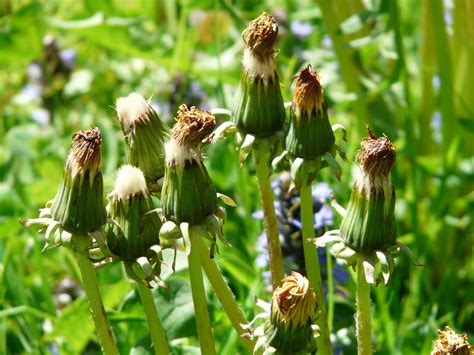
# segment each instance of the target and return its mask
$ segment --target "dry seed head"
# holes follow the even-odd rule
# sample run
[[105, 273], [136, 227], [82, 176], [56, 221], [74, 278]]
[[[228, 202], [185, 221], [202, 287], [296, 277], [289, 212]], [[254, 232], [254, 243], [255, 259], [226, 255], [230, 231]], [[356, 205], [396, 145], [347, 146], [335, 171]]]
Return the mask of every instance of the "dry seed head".
[[430, 355], [471, 355], [471, 350], [470, 352], [471, 347], [468, 341], [468, 338], [466, 334], [458, 334], [449, 327], [447, 325], [444, 330], [438, 330], [439, 339], [434, 340], [434, 348]]
[[118, 98], [116, 102], [116, 109], [121, 125], [125, 132], [129, 132], [132, 126], [145, 122], [149, 119], [148, 114], [152, 109], [149, 103], [144, 98], [141, 94], [134, 92], [127, 96]]
[[199, 109], [195, 107], [188, 108], [184, 103], [178, 109], [177, 121], [172, 130], [172, 138], [180, 145], [191, 149], [199, 147], [202, 142], [214, 129], [216, 122], [215, 117], [210, 112]]
[[260, 61], [264, 62], [273, 57], [274, 51], [273, 47], [278, 35], [278, 26], [274, 18], [270, 14], [263, 12], [258, 18], [250, 22], [248, 26], [243, 33], [243, 39], [247, 46], [251, 51], [253, 55], [257, 57]]
[[91, 130], [80, 130], [73, 135], [73, 140], [70, 153], [67, 159], [66, 166], [71, 171], [72, 177], [79, 173], [83, 174], [87, 172], [94, 174], [100, 171], [101, 153], [101, 146], [102, 140], [100, 131], [97, 127]]
[[306, 325], [314, 319], [317, 309], [317, 299], [314, 291], [310, 286], [308, 279], [296, 272], [292, 272], [290, 275], [283, 279], [283, 284], [274, 291], [272, 299], [272, 319], [276, 317], [276, 320], [280, 323], [284, 323], [286, 327], [292, 326], [295, 327]]
[[136, 195], [140, 194], [145, 195], [147, 194], [147, 190], [145, 178], [143, 172], [139, 168], [129, 165], [123, 165], [119, 170], [117, 176], [115, 184], [114, 189], [111, 194], [122, 200], [126, 200]]
[[396, 160], [396, 151], [395, 147], [388, 138], [388, 137], [384, 135], [378, 138], [367, 126], [369, 134], [370, 135], [362, 140], [360, 149], [357, 156], [357, 161], [365, 173], [374, 176], [376, 175], [381, 176], [388, 176]]
[[324, 101], [323, 90], [320, 80], [320, 75], [312, 69], [311, 65], [308, 65], [294, 76], [293, 80], [296, 80], [296, 86], [293, 98], [293, 103], [298, 111], [310, 112], [314, 109], [321, 110]]

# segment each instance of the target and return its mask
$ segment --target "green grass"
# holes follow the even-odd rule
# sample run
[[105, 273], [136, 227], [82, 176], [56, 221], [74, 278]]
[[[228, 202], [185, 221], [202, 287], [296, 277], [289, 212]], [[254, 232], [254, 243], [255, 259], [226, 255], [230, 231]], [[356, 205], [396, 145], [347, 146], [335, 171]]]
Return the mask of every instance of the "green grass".
[[[35, 216], [46, 201], [54, 197], [72, 133], [97, 124], [104, 135], [103, 164], [107, 192], [112, 184], [116, 168], [124, 161], [124, 144], [113, 106], [117, 97], [136, 91], [159, 101], [161, 108], [169, 106], [169, 120], [183, 99], [191, 103], [189, 83], [199, 83], [206, 95], [205, 106], [231, 108], [239, 77], [242, 43], [240, 34], [247, 22], [262, 12], [286, 11], [286, 22], [280, 23], [278, 66], [286, 102], [291, 99], [291, 77], [307, 62], [322, 73], [332, 123], [343, 123], [348, 131], [348, 158], [352, 162], [368, 123], [377, 134], [386, 133], [398, 148], [398, 159], [392, 177], [398, 193], [396, 210], [399, 240], [409, 245], [424, 267], [416, 267], [401, 256], [388, 288], [378, 287], [372, 291], [374, 343], [380, 354], [428, 353], [437, 330], [447, 325], [458, 331], [474, 334], [474, 266], [473, 257], [474, 115], [472, 70], [474, 34], [468, 14], [473, 5], [467, 0], [454, 0], [454, 9], [446, 9], [441, 0], [371, 1], [366, 8], [360, 0], [319, 1], [320, 8], [307, 1], [267, 1], [264, 6], [248, 0], [192, 1], [34, 1], [4, 0], [0, 5], [0, 353], [34, 352], [43, 354], [55, 346], [65, 352], [97, 351], [96, 337], [83, 295], [58, 312], [54, 300], [59, 282], [66, 277], [80, 280], [72, 254], [63, 247], [42, 252], [43, 240], [34, 231], [21, 228], [17, 218]], [[263, 227], [250, 216], [259, 206], [257, 183], [252, 165], [239, 166], [239, 157], [231, 139], [207, 148], [209, 173], [219, 190], [235, 199], [239, 206], [229, 210], [225, 233], [233, 248], [222, 246], [217, 260], [249, 319], [258, 311], [254, 304], [254, 296], [269, 300], [261, 271], [255, 264], [257, 238]], [[124, 279], [121, 268], [117, 264], [97, 272], [108, 314], [122, 352], [127, 353], [133, 348], [149, 350], [150, 340], [137, 293]], [[25, 84], [25, 69], [30, 62], [43, 59], [42, 40], [47, 33], [55, 36], [61, 48], [74, 47], [77, 52], [77, 64], [70, 78], [55, 77], [50, 89], [48, 105], [54, 121], [43, 128], [31, 118], [39, 103], [18, 104], [17, 95]], [[165, 332], [177, 354], [198, 351], [193, 310], [185, 263], [178, 263], [177, 273], [165, 277], [172, 291], [154, 290]], [[246, 352], [212, 292], [208, 292], [212, 325], [218, 353]], [[354, 325], [352, 315], [356, 288], [351, 280], [346, 286], [348, 298], [335, 300], [334, 330], [346, 327], [354, 345]], [[341, 183], [323, 173], [341, 205], [347, 205], [352, 181], [352, 165], [345, 163]], [[298, 40], [289, 26], [294, 19], [309, 22], [313, 30], [309, 36]], [[441, 116], [441, 126], [433, 130], [431, 119], [436, 112]], [[445, 23], [446, 11], [452, 14], [452, 23]]]

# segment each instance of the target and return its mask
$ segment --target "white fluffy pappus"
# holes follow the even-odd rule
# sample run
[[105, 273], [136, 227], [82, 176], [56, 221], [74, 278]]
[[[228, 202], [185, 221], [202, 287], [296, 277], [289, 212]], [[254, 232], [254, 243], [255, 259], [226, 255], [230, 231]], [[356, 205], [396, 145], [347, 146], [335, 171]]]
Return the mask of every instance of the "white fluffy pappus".
[[147, 194], [147, 188], [145, 178], [143, 172], [138, 168], [131, 165], [124, 165], [120, 167], [117, 175], [114, 188], [112, 194], [123, 200], [128, 199], [131, 197], [140, 193], [143, 194]]
[[147, 113], [149, 109], [149, 104], [141, 94], [134, 92], [125, 97], [121, 97], [116, 100], [116, 109], [118, 116], [123, 128], [128, 131], [132, 123], [140, 119], [143, 115]]
[[260, 76], [266, 81], [273, 77], [275, 73], [275, 67], [274, 62], [272, 58], [264, 62], [260, 61], [257, 57], [255, 57], [250, 49], [245, 48], [243, 56], [243, 66], [249, 76], [255, 77]]
[[179, 144], [172, 138], [165, 143], [165, 155], [167, 164], [173, 163], [178, 166], [183, 167], [185, 166], [185, 161], [189, 161], [189, 160], [193, 159], [193, 154], [192, 150], [186, 147]]

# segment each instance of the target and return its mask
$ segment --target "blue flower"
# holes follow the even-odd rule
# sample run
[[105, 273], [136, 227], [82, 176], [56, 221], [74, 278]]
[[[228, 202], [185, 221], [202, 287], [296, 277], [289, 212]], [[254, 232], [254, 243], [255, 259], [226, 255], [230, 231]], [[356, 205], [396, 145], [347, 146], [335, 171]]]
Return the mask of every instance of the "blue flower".
[[301, 21], [299, 20], [293, 20], [290, 25], [291, 31], [298, 39], [303, 39], [309, 36], [313, 31], [312, 25], [310, 23]]

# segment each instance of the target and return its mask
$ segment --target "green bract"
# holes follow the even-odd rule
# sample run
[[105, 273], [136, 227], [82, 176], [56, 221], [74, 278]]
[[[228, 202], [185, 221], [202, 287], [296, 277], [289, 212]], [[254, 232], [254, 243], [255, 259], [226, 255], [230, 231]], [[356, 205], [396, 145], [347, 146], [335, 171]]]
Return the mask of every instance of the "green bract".
[[240, 85], [238, 95], [236, 102], [236, 108], [232, 120], [241, 131], [257, 136], [268, 136], [273, 134], [282, 128], [285, 120], [285, 110], [277, 73], [266, 82], [260, 78], [251, 78], [243, 71], [241, 77]]
[[106, 222], [106, 212], [103, 197], [103, 181], [100, 169], [100, 158], [101, 138], [100, 129], [96, 128], [91, 130], [82, 130], [74, 134], [70, 153], [66, 162], [62, 179], [51, 208], [51, 214], [54, 220], [58, 221], [62, 228], [72, 233], [87, 233], [99, 228]]
[[299, 72], [294, 78], [297, 81], [290, 113], [290, 125], [286, 139], [286, 149], [292, 156], [310, 160], [314, 160], [326, 153], [330, 152], [335, 142], [335, 138], [332, 127], [329, 122], [326, 103], [324, 101], [323, 92], [318, 73], [313, 70], [309, 64]]
[[[142, 186], [139, 181], [141, 172], [138, 168], [127, 165], [121, 168], [117, 179], [116, 188], [108, 195], [109, 203], [108, 207], [110, 218], [115, 222], [108, 225], [107, 234], [107, 244], [112, 253], [118, 256], [125, 261], [133, 261], [138, 258], [147, 255], [148, 249], [154, 245], [159, 245], [159, 233], [162, 225], [160, 217], [153, 205], [153, 203], [146, 188], [144, 177]], [[124, 188], [117, 185], [121, 184], [126, 178], [129, 184], [134, 183], [138, 186], [131, 187], [128, 191], [128, 195], [125, 195], [119, 190]]]
[[243, 66], [238, 94], [232, 120], [243, 133], [253, 135], [257, 137], [266, 137], [272, 135], [283, 127], [285, 119], [285, 110], [278, 77], [275, 67], [273, 46], [278, 34], [278, 27], [273, 17], [264, 12], [261, 16], [251, 22], [243, 33], [243, 38], [246, 44], [243, 60]]
[[348, 209], [342, 221], [340, 230], [341, 236], [348, 246], [361, 253], [369, 253], [379, 250], [384, 250], [393, 245], [396, 239], [396, 229], [394, 213], [395, 201], [395, 192], [391, 184], [390, 171], [395, 161], [396, 153], [395, 148], [386, 136], [378, 138], [370, 131], [370, 136], [363, 140], [357, 158], [361, 170], [355, 181]]
[[218, 208], [217, 203], [217, 195], [216, 190], [209, 176], [205, 167], [200, 160], [192, 158], [191, 160], [186, 160], [184, 167], [171, 164], [166, 167], [165, 176], [162, 193], [162, 206], [164, 215], [166, 219], [178, 223], [186, 222], [193, 224], [203, 222], [206, 217], [216, 212]]
[[158, 115], [148, 102], [140, 95], [140, 94], [132, 93], [129, 96], [117, 99], [116, 108], [121, 125], [126, 139], [128, 151], [127, 160], [129, 164], [139, 167], [144, 173], [150, 191], [154, 192], [158, 192], [162, 189], [158, 181], [163, 177], [165, 168], [164, 155], [164, 143], [169, 137], [170, 131], [168, 126], [161, 121]]

